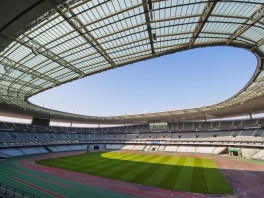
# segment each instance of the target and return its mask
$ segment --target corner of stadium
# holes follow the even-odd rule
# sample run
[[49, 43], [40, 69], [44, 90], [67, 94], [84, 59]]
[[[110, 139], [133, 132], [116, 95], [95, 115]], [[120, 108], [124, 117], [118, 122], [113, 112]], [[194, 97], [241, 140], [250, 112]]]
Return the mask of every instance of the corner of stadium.
[[[264, 0], [122, 0], [1, 0], [0, 5], [0, 73], [0, 124], [0, 197], [26, 198], [49, 197], [91, 197], [124, 198], [128, 197], [157, 198], [175, 197], [180, 198], [224, 197], [229, 198], [262, 198], [264, 193], [264, 20]], [[138, 62], [188, 50], [208, 46], [228, 46], [245, 49], [255, 55], [257, 59], [256, 70], [246, 85], [237, 93], [224, 101], [211, 105], [193, 108], [150, 113], [110, 116], [101, 116], [81, 115], [42, 107], [30, 102], [30, 98], [49, 89], [105, 71]], [[9, 121], [14, 118], [21, 122]], [[62, 123], [56, 125], [50, 123]]]

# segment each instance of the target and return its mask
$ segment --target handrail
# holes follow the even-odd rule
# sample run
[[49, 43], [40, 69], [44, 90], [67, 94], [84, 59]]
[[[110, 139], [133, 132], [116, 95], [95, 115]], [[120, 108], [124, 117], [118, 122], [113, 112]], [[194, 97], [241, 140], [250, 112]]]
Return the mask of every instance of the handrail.
[[24, 198], [40, 198], [40, 197], [27, 192], [23, 190], [19, 189], [15, 187], [10, 186], [6, 184], [0, 183], [0, 197], [4, 197], [2, 196], [7, 195], [8, 197], [17, 198], [15, 197]]

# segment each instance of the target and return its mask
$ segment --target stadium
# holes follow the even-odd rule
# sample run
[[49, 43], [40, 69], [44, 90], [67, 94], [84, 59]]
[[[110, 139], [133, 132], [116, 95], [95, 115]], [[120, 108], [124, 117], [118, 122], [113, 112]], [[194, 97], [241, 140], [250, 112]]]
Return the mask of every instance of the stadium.
[[[5, 118], [28, 119], [31, 123], [0, 121], [0, 197], [60, 197], [165, 197], [199, 197], [262, 198], [264, 193], [264, 16], [264, 0], [78, 0], [1, 0], [0, 5], [1, 14], [0, 22], [0, 116]], [[231, 97], [216, 104], [192, 108], [144, 113], [107, 116], [84, 115], [66, 112], [40, 106], [29, 101], [31, 97], [48, 90], [104, 72], [144, 61], [155, 60], [170, 54], [175, 54], [193, 49], [218, 46], [227, 46], [244, 49], [256, 57], [257, 63], [254, 73], [241, 90]], [[66, 126], [50, 125], [51, 122], [71, 124]]]

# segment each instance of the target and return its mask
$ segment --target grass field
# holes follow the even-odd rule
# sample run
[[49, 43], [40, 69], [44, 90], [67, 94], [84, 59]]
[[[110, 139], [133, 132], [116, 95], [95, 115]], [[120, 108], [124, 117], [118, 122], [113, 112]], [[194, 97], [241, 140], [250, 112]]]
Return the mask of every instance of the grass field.
[[206, 193], [217, 194], [225, 194], [232, 193], [232, 189], [214, 163], [211, 159], [198, 158], [181, 156], [170, 156], [150, 154], [115, 152], [105, 152], [103, 153], [90, 153], [57, 158], [42, 160], [36, 162], [39, 164], [84, 173], [109, 178], [130, 182], [157, 187], [179, 191]]

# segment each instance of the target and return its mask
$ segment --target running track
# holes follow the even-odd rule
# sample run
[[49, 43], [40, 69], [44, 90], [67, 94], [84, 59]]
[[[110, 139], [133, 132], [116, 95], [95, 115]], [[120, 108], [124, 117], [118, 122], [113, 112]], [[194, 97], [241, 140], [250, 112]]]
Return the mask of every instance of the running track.
[[[105, 178], [59, 169], [51, 167], [48, 167], [36, 164], [35, 161], [40, 159], [44, 159], [70, 155], [82, 153], [82, 152], [65, 152], [63, 153], [52, 153], [44, 155], [32, 157], [20, 160], [18, 165], [22, 168], [43, 173], [60, 178], [84, 185], [117, 192], [127, 195], [131, 195], [135, 197], [150, 198], [170, 198], [168, 197], [187, 198], [191, 197], [194, 198], [219, 197], [227, 197], [234, 198], [238, 197], [243, 198], [263, 198], [264, 192], [264, 165], [234, 160], [230, 157], [216, 156], [211, 156], [219, 168], [233, 188], [235, 192], [235, 195], [224, 196], [218, 195], [208, 195], [196, 193], [179, 192], [152, 187]], [[40, 177], [21, 171], [17, 171], [18, 174], [24, 174], [37, 179], [44, 180]], [[47, 181], [56, 185], [62, 186], [66, 188], [71, 188], [71, 186], [63, 184], [50, 180], [45, 180]], [[30, 184], [25, 181], [19, 181], [14, 176], [13, 180], [20, 182], [25, 182], [24, 185], [33, 185], [32, 188], [34, 188], [34, 184]], [[47, 193], [56, 197], [61, 197], [60, 195], [53, 192], [46, 192]], [[207, 156], [192, 154], [192, 156], [203, 157], [209, 157]], [[41, 191], [45, 192], [45, 189], [42, 188]], [[178, 155], [184, 155], [183, 153]]]

